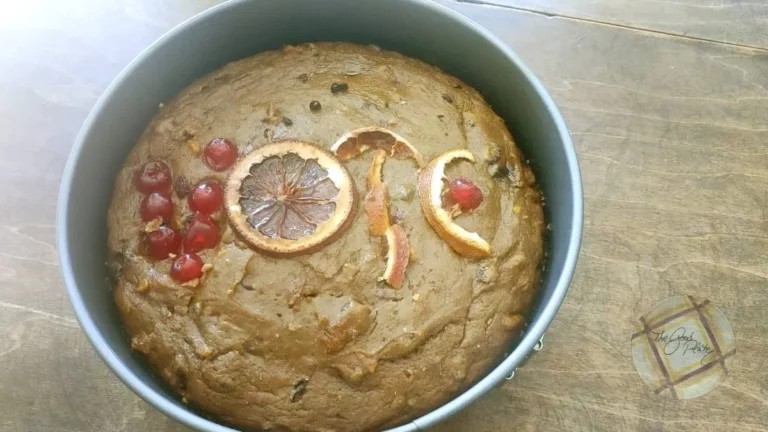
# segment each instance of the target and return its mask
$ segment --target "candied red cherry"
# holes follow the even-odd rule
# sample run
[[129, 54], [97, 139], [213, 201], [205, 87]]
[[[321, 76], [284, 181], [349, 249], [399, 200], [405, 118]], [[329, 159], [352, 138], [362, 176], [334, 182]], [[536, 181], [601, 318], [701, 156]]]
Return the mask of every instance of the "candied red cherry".
[[212, 169], [216, 171], [224, 171], [233, 165], [237, 158], [238, 154], [237, 147], [229, 139], [223, 138], [215, 138], [206, 147], [203, 152], [203, 158], [205, 163]]
[[161, 226], [156, 230], [151, 232], [146, 236], [145, 241], [147, 253], [148, 256], [154, 259], [161, 260], [167, 259], [170, 254], [176, 254], [179, 250], [181, 243], [181, 236], [172, 228], [165, 226]]
[[195, 213], [187, 229], [183, 242], [184, 252], [197, 252], [202, 250], [216, 247], [221, 239], [221, 235], [217, 225], [211, 218], [201, 213]]
[[157, 192], [153, 192], [142, 199], [140, 207], [140, 212], [141, 218], [145, 221], [151, 221], [159, 217], [167, 221], [171, 219], [173, 215], [173, 204], [171, 198], [165, 193]]
[[134, 181], [136, 187], [140, 192], [147, 193], [162, 191], [167, 191], [170, 187], [172, 181], [171, 176], [170, 169], [167, 164], [161, 161], [149, 161], [136, 171]]
[[172, 264], [170, 272], [170, 276], [175, 280], [182, 283], [201, 277], [203, 274], [202, 268], [204, 264], [202, 259], [196, 253], [185, 253], [178, 257]]
[[458, 177], [449, 184], [449, 196], [458, 204], [462, 211], [470, 211], [476, 209], [483, 202], [483, 195], [479, 188], [471, 181], [463, 177]]
[[223, 187], [215, 180], [205, 180], [197, 185], [190, 195], [189, 200], [189, 205], [192, 210], [205, 214], [212, 214], [221, 208], [223, 201]]

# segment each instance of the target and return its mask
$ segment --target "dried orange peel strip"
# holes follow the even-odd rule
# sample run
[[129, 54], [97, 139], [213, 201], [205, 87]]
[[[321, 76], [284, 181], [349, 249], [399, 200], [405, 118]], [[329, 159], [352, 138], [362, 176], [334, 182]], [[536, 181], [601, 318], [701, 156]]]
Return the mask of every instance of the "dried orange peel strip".
[[368, 190], [365, 200], [365, 210], [369, 218], [369, 230], [371, 235], [376, 236], [383, 236], [390, 227], [390, 218], [388, 209], [389, 199], [389, 195], [386, 186], [382, 181], [382, 168], [387, 155], [385, 151], [378, 149], [375, 154], [369, 172], [367, 180], [367, 186]]
[[381, 278], [394, 288], [401, 288], [403, 283], [406, 269], [409, 262], [410, 254], [410, 245], [406, 233], [400, 225], [394, 224], [386, 231], [386, 237], [388, 245], [387, 260], [386, 270]]
[[348, 132], [338, 139], [331, 147], [331, 151], [343, 160], [348, 160], [359, 156], [369, 150], [375, 150], [375, 155], [369, 171], [367, 182], [367, 193], [365, 201], [365, 210], [369, 217], [369, 230], [372, 236], [383, 236], [390, 226], [390, 217], [388, 209], [389, 201], [389, 194], [386, 186], [382, 181], [381, 171], [386, 157], [392, 157], [398, 159], [414, 159], [420, 170], [424, 165], [424, 160], [420, 153], [404, 138], [392, 131], [379, 127], [365, 127]]
[[353, 130], [345, 134], [336, 141], [330, 150], [343, 160], [348, 160], [354, 158], [371, 149], [380, 149], [386, 151], [388, 156], [398, 159], [405, 159], [412, 158], [418, 165], [421, 169], [424, 165], [424, 160], [422, 156], [406, 139], [392, 131], [379, 127], [366, 127]]
[[410, 256], [410, 245], [405, 232], [398, 224], [391, 225], [388, 207], [389, 203], [389, 195], [386, 186], [382, 180], [382, 168], [387, 157], [398, 159], [413, 159], [421, 170], [424, 166], [424, 160], [421, 154], [404, 138], [390, 130], [378, 127], [366, 127], [354, 130], [343, 135], [331, 146], [331, 151], [342, 160], [349, 160], [359, 156], [369, 150], [376, 150], [370, 167], [367, 180], [367, 193], [365, 201], [365, 210], [369, 217], [369, 231], [372, 236], [386, 236], [388, 244], [387, 264], [384, 275], [380, 278], [395, 288], [401, 288]]
[[470, 151], [461, 149], [447, 152], [435, 158], [419, 173], [418, 189], [422, 210], [428, 222], [436, 232], [454, 251], [463, 256], [474, 258], [481, 258], [489, 256], [492, 252], [489, 243], [477, 234], [466, 230], [454, 222], [450, 211], [444, 208], [442, 199], [446, 165], [456, 160], [466, 160], [474, 163], [474, 158]]
[[383, 150], [376, 150], [370, 167], [367, 179], [367, 188], [370, 189], [374, 185], [383, 183], [382, 171], [387, 155], [387, 153]]

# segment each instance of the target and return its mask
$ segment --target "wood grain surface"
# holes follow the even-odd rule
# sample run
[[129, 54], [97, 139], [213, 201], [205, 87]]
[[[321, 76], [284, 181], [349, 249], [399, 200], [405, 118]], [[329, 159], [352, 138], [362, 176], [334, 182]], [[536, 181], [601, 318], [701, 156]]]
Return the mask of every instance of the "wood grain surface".
[[[584, 178], [586, 213], [585, 237], [577, 273], [568, 296], [546, 336], [545, 347], [509, 381], [436, 430], [441, 432], [549, 430], [588, 431], [768, 430], [768, 321], [768, 303], [768, 50], [754, 49], [512, 9], [443, 1], [491, 30], [516, 50], [547, 87], [562, 110], [577, 147]], [[59, 180], [73, 138], [99, 94], [130, 59], [165, 31], [187, 17], [214, 4], [216, 0], [76, 0], [69, 2], [31, 0], [3, 3], [0, 18], [0, 244], [0, 431], [186, 431], [146, 404], [126, 388], [97, 357], [73, 317], [58, 271], [53, 228]], [[629, 341], [636, 319], [658, 301], [675, 294], [690, 294], [717, 304], [733, 323], [738, 354], [729, 359], [729, 376], [715, 391], [696, 400], [677, 401], [653, 394], [633, 371]], [[684, 22], [690, 18], [686, 8], [674, 8], [672, 2], [636, 1], [627, 15], [642, 17], [666, 6], [666, 21]], [[744, 15], [729, 16], [748, 38], [722, 40], [766, 46], [768, 31]], [[581, 1], [541, 2], [528, 2], [533, 7], [558, 4], [576, 8]], [[746, 2], [726, 3], [728, 10], [748, 7]], [[607, 14], [600, 17], [621, 24], [625, 18]]]
[[561, 18], [593, 21], [607, 25], [624, 26], [731, 44], [763, 48], [768, 47], [768, 2], [761, 0], [459, 0], [470, 3], [498, 5], [520, 10], [525, 10]]

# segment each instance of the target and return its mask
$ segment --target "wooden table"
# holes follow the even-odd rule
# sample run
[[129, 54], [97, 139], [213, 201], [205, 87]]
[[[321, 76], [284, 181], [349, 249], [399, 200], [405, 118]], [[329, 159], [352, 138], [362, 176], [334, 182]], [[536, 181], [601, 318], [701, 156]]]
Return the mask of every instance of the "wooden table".
[[[515, 49], [548, 88], [563, 112], [577, 147], [584, 178], [586, 206], [585, 237], [578, 269], [568, 297], [547, 334], [545, 349], [514, 378], [444, 425], [437, 431], [588, 430], [708, 430], [764, 430], [768, 425], [768, 318], [768, 94], [768, 2], [729, 0], [488, 0], [491, 5], [443, 0], [449, 5], [489, 28]], [[4, 2], [0, 13], [0, 237], [0, 431], [186, 431], [132, 394], [98, 359], [74, 319], [59, 275], [54, 238], [54, 213], [61, 173], [74, 136], [98, 96], [131, 58], [167, 29], [218, 1], [214, 0], [28, 0]], [[701, 398], [682, 402], [657, 395], [643, 384], [633, 368], [629, 339], [638, 317], [658, 301], [679, 293], [709, 299], [729, 317], [736, 336], [737, 354], [729, 360], [730, 375], [716, 390]]]

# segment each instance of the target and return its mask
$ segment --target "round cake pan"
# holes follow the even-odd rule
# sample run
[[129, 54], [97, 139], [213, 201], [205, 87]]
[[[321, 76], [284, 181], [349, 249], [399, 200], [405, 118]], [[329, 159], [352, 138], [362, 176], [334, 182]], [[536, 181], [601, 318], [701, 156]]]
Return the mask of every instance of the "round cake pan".
[[76, 316], [100, 357], [128, 387], [156, 408], [185, 425], [201, 431], [232, 431], [187, 407], [153, 375], [139, 355], [134, 355], [123, 331], [107, 280], [106, 215], [116, 174], [161, 102], [169, 100], [192, 81], [232, 61], [289, 44], [316, 41], [347, 41], [378, 45], [434, 64], [477, 88], [505, 121], [531, 165], [546, 198], [546, 217], [551, 226], [547, 263], [537, 301], [524, 336], [511, 347], [508, 356], [478, 382], [446, 404], [417, 419], [391, 430], [401, 432], [424, 430], [465, 407], [509, 376], [537, 344], [563, 301], [576, 264], [582, 233], [582, 190], [576, 155], [567, 129], [553, 101], [533, 74], [505, 44], [474, 22], [445, 7], [427, 0], [296, 0], [262, 1], [235, 0], [214, 7], [178, 26], [147, 49], [122, 72], [99, 99], [79, 133], [64, 171], [57, 212], [57, 239], [62, 273]]

